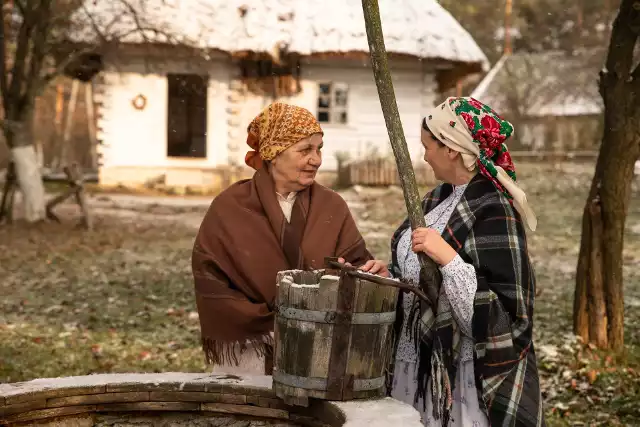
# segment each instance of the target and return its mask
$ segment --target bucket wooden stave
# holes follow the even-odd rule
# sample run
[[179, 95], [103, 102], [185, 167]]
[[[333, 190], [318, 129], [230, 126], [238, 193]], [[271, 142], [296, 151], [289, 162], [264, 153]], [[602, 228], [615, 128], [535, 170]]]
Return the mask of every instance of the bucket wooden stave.
[[278, 287], [276, 307], [273, 387], [276, 395], [288, 403], [307, 406], [309, 398], [336, 401], [385, 396], [385, 374], [391, 352], [398, 288], [381, 285], [334, 270], [296, 271], [281, 271], [277, 277]]

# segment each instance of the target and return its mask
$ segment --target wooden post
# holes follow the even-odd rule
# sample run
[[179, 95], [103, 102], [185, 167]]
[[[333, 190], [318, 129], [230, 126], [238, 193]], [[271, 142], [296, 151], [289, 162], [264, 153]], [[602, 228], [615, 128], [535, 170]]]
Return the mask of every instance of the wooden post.
[[93, 87], [91, 81], [85, 84], [85, 105], [87, 116], [89, 138], [91, 146], [90, 150], [91, 166], [91, 170], [97, 170], [98, 166], [97, 143], [98, 145], [96, 131], [95, 114], [93, 96]]
[[66, 191], [56, 196], [47, 203], [46, 208], [46, 215], [48, 219], [60, 222], [60, 220], [53, 212], [53, 208], [66, 200], [70, 197], [74, 196], [81, 209], [83, 216], [82, 224], [88, 230], [92, 230], [93, 226], [84, 189], [84, 180], [78, 166], [74, 163], [70, 167], [64, 166], [64, 172], [67, 176], [69, 187]]
[[[397, 106], [391, 75], [389, 70], [378, 4], [378, 0], [362, 0], [366, 28], [373, 71], [386, 124], [398, 171], [408, 213], [412, 229], [426, 226], [419, 198], [417, 185]], [[426, 287], [425, 291], [429, 299], [429, 304], [435, 309], [442, 278], [436, 263], [423, 253], [418, 256], [421, 267], [421, 281]]]
[[512, 0], [506, 0], [505, 9], [504, 32], [504, 55], [510, 55], [513, 51], [512, 47], [511, 38], [511, 26], [512, 4]]
[[55, 111], [54, 120], [54, 130], [49, 137], [49, 165], [54, 170], [58, 169], [62, 162], [60, 157], [62, 154], [62, 126], [64, 107], [64, 88], [61, 83], [57, 83], [56, 86]]
[[10, 162], [7, 168], [5, 183], [0, 204], [0, 221], [6, 216], [8, 224], [13, 221], [13, 204], [15, 192], [17, 187], [16, 178], [15, 166], [13, 162]]
[[61, 164], [64, 165], [67, 163], [68, 146], [70, 138], [71, 133], [71, 129], [73, 122], [73, 117], [74, 117], [78, 91], [79, 87], [79, 81], [75, 79], [72, 82], [72, 88], [69, 102], [66, 115], [65, 125], [64, 125], [60, 159]]
[[64, 89], [62, 84], [58, 83], [56, 86], [56, 92], [55, 115], [55, 130], [57, 135], [60, 136], [62, 133], [62, 118], [64, 106]]
[[582, 32], [584, 24], [584, 6], [582, 0], [578, 0], [577, 5], [577, 19], [576, 17], [577, 25], [577, 32], [579, 38], [582, 34]]

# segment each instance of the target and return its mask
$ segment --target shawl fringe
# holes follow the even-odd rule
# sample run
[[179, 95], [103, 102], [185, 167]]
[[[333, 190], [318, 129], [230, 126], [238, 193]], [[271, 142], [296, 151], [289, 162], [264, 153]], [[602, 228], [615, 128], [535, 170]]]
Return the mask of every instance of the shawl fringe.
[[251, 339], [231, 341], [224, 341], [205, 338], [202, 339], [202, 344], [205, 355], [206, 363], [214, 365], [228, 365], [239, 366], [240, 358], [246, 351], [254, 351], [258, 357], [267, 357], [273, 355], [274, 340], [270, 334], [266, 334], [261, 337]]
[[430, 308], [423, 306], [427, 303], [416, 299], [410, 311], [407, 325], [410, 339], [415, 346], [418, 357], [417, 387], [413, 403], [418, 403], [422, 398], [423, 411], [426, 411], [428, 382], [431, 378], [432, 415], [435, 420], [441, 420], [443, 427], [448, 425], [453, 402], [452, 387], [457, 371], [456, 360], [451, 351], [446, 351], [451, 345], [445, 345], [439, 336], [436, 328], [424, 334], [421, 327], [421, 319], [424, 312]]

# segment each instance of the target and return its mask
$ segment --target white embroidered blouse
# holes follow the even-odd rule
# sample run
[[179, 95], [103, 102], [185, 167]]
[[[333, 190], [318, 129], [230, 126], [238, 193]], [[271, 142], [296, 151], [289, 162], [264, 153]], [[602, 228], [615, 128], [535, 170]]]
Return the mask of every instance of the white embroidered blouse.
[[291, 220], [291, 215], [294, 204], [296, 199], [297, 193], [295, 192], [290, 192], [286, 197], [276, 192], [277, 199], [279, 204], [286, 219], [289, 223]]
[[[473, 313], [473, 306], [477, 285], [477, 279], [474, 266], [465, 262], [458, 254], [451, 262], [440, 268], [443, 279], [442, 285], [446, 294], [462, 336], [459, 362], [473, 360], [474, 343], [472, 337], [472, 329], [471, 324]], [[455, 186], [452, 194], [443, 201], [425, 216], [426, 225], [442, 234], [451, 215], [461, 198], [467, 186], [468, 185]], [[418, 284], [420, 267], [417, 256], [411, 249], [411, 230], [409, 227], [401, 236], [398, 244], [397, 255], [401, 276]], [[407, 324], [409, 313], [414, 301], [415, 296], [411, 292], [403, 296], [404, 321], [396, 356], [397, 360], [416, 363], [418, 358], [415, 346], [410, 339]]]

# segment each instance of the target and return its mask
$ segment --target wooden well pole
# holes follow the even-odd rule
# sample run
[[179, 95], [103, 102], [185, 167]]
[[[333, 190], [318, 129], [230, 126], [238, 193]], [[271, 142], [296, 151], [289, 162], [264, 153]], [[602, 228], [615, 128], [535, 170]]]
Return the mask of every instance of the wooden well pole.
[[[426, 226], [421, 206], [415, 175], [408, 150], [398, 110], [387, 57], [378, 4], [378, 0], [362, 0], [366, 30], [373, 72], [388, 133], [395, 158], [407, 210], [412, 229]], [[435, 307], [442, 279], [441, 274], [435, 262], [423, 253], [419, 253], [418, 257], [421, 267], [421, 283], [426, 285], [424, 290], [430, 301], [431, 306]]]

